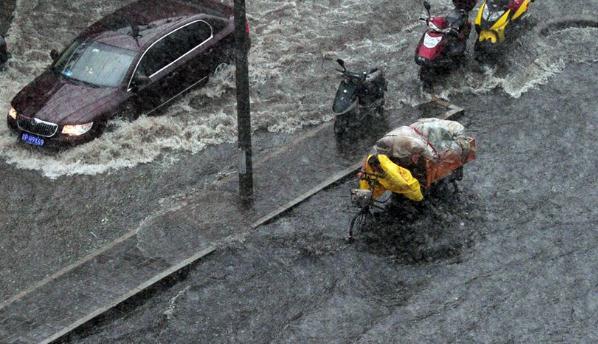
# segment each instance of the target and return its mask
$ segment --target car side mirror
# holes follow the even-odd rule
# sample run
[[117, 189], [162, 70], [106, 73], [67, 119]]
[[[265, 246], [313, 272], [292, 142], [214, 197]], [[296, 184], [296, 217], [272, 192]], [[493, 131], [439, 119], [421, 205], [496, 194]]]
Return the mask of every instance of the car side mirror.
[[131, 89], [133, 92], [137, 92], [139, 90], [143, 88], [151, 83], [151, 78], [147, 76], [138, 74], [132, 79]]
[[345, 72], [346, 70], [345, 62], [341, 59], [337, 59], [337, 63], [342, 67]]
[[55, 61], [59, 58], [60, 54], [59, 53], [56, 49], [52, 49], [50, 52], [50, 57], [51, 57], [53, 61]]

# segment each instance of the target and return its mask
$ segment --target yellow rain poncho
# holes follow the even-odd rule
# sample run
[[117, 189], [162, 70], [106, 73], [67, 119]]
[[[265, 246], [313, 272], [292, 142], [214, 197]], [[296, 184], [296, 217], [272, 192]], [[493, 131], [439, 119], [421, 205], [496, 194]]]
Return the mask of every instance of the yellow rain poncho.
[[381, 167], [384, 173], [379, 173], [373, 170], [367, 161], [364, 164], [364, 171], [367, 177], [360, 179], [360, 189], [371, 189], [374, 198], [378, 198], [387, 190], [402, 195], [411, 200], [418, 202], [424, 200], [419, 181], [413, 177], [410, 171], [394, 163], [384, 154], [377, 155]]

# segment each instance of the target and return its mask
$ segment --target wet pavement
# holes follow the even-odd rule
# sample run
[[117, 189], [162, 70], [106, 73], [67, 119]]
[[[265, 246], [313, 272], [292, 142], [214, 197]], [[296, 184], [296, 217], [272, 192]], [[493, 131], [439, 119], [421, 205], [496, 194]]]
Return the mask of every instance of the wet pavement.
[[[487, 68], [470, 61], [464, 67], [440, 80], [434, 91], [468, 108], [463, 122], [477, 134], [482, 150], [477, 162], [469, 168], [460, 196], [441, 195], [431, 200], [423, 215], [408, 207], [395, 218], [382, 218], [351, 247], [342, 241], [353, 210], [348, 203], [349, 181], [321, 194], [287, 216], [250, 236], [219, 247], [218, 251], [190, 272], [187, 279], [155, 291], [153, 297], [111, 316], [85, 333], [87, 342], [163, 342], [175, 337], [178, 342], [352, 342], [539, 341], [596, 342], [597, 282], [593, 274], [596, 269], [596, 159], [594, 151], [596, 136], [596, 29], [560, 27], [546, 36], [525, 35], [511, 43], [499, 64]], [[138, 230], [158, 215], [174, 211], [190, 199], [196, 199], [237, 170], [231, 70], [227, 68], [208, 87], [177, 102], [163, 116], [142, 118], [134, 123], [118, 123], [99, 141], [56, 155], [25, 149], [2, 127], [0, 131], [0, 224], [0, 260], [0, 300], [5, 300], [129, 232]], [[382, 65], [390, 81], [387, 107], [396, 109], [428, 98], [420, 89], [411, 55], [423, 28], [414, 26], [421, 11], [419, 1], [348, 1], [288, 2], [251, 1], [250, 16], [254, 37], [251, 61], [256, 134], [256, 155], [267, 155], [305, 133], [288, 131], [329, 120], [329, 106], [338, 80], [322, 56], [341, 56], [357, 66]], [[14, 54], [6, 72], [0, 72], [0, 105], [4, 107], [17, 90], [46, 66], [50, 48], [60, 48], [88, 23], [124, 3], [121, 1], [20, 1], [8, 38]], [[565, 7], [558, 1], [535, 2], [532, 27], [547, 18], [593, 14], [596, 6], [585, 1], [573, 0]], [[286, 194], [283, 181], [269, 185], [273, 203]], [[289, 168], [285, 174], [300, 181], [311, 176]], [[446, 8], [448, 1], [432, 1], [438, 13]], [[148, 246], [159, 237], [158, 230], [145, 238]], [[344, 151], [349, 162], [360, 154]]]
[[[355, 157], [368, 150], [377, 138], [387, 131], [388, 127], [381, 128], [381, 132], [353, 133], [349, 147], [343, 148], [343, 142], [335, 139], [332, 122], [312, 129], [285, 145], [271, 152], [256, 155], [254, 168], [255, 178], [254, 200], [249, 208], [239, 202], [237, 194], [238, 182], [235, 176], [225, 177], [207, 187], [177, 198], [176, 206], [170, 209], [166, 208], [143, 220], [139, 227], [129, 232], [108, 247], [44, 281], [0, 304], [0, 336], [6, 339], [8, 343], [30, 343], [51, 341], [99, 315], [181, 269], [186, 268], [213, 251], [214, 247], [236, 239], [256, 227], [254, 223], [323, 182], [338, 171], [354, 165], [359, 159]], [[408, 123], [421, 113], [418, 109], [407, 108], [388, 115], [385, 122], [392, 123]], [[354, 167], [349, 169], [349, 174], [355, 171]], [[296, 171], [292, 175], [286, 171]]]
[[[0, 197], [0, 257], [5, 263], [0, 270], [0, 299], [6, 299], [132, 230], [154, 214], [177, 206], [178, 198], [204, 188], [220, 178], [236, 170], [236, 153], [234, 145], [234, 94], [231, 90], [230, 70], [225, 70], [206, 88], [193, 93], [171, 106], [163, 116], [141, 118], [133, 123], [118, 123], [101, 139], [59, 154], [49, 154], [17, 145], [16, 137], [0, 125], [0, 179], [3, 192]], [[252, 87], [260, 93], [253, 95], [255, 128], [258, 132], [256, 146], [257, 153], [274, 149], [292, 139], [286, 132], [311, 123], [317, 124], [330, 118], [330, 104], [338, 81], [330, 61], [321, 60], [323, 55], [344, 57], [355, 68], [379, 64], [385, 69], [389, 83], [388, 108], [400, 108], [402, 103], [416, 103], [428, 97], [420, 91], [411, 54], [420, 34], [417, 24], [419, 1], [390, 6], [388, 0], [377, 0], [362, 6], [361, 1], [331, 2], [324, 7], [312, 2], [281, 3], [274, 11], [268, 1], [253, 1], [250, 10], [254, 36], [252, 54]], [[455, 72], [440, 83], [435, 92], [448, 95], [472, 91], [483, 96], [498, 87], [514, 97], [519, 97], [529, 89], [559, 73], [565, 63], [591, 61], [596, 57], [594, 38], [591, 29], [565, 29], [545, 39], [530, 35], [514, 42], [512, 52], [496, 68], [479, 71], [474, 64]], [[5, 72], [0, 73], [0, 105], [7, 107], [11, 97], [49, 62], [48, 50], [61, 47], [90, 22], [124, 3], [119, 1], [81, 1], [74, 2], [19, 1], [8, 38], [13, 54]], [[586, 2], [572, 1], [566, 10], [552, 2], [537, 3], [537, 17], [548, 16], [555, 18], [560, 11], [567, 15], [590, 12]], [[389, 7], [392, 26], [380, 25], [375, 14]], [[331, 20], [323, 22], [308, 14], [315, 11]], [[432, 3], [439, 12], [446, 8], [446, 1]], [[338, 31], [354, 21], [358, 21], [354, 29]], [[294, 29], [297, 25], [311, 29], [305, 33]], [[310, 90], [309, 95], [295, 96], [305, 90]], [[289, 63], [295, 56], [302, 63]], [[304, 47], [321, 46], [321, 50]]]
[[595, 342], [598, 338], [598, 275], [598, 215], [596, 211], [598, 163], [594, 142], [598, 119], [596, 98], [585, 90], [594, 89], [598, 69], [596, 64], [568, 66], [561, 77], [517, 100], [500, 93], [490, 97], [464, 95], [459, 99], [470, 104], [463, 122], [479, 138], [479, 158], [467, 168], [459, 195], [441, 192], [429, 198], [422, 213], [408, 205], [372, 222], [352, 245], [344, 241], [349, 218], [355, 213], [349, 202], [348, 192], [355, 182], [350, 180], [320, 194], [281, 219], [240, 240], [229, 243], [204, 260], [181, 281], [158, 290], [150, 297], [117, 312], [73, 338], [71, 342], [96, 343], [194, 343], [199, 342], [222, 343], [303, 342], [307, 343], [472, 342]]

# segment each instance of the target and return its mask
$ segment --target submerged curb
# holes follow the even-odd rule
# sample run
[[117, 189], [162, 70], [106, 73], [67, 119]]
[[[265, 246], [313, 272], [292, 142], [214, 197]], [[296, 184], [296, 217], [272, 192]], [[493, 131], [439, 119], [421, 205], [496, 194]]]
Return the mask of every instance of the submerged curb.
[[574, 17], [567, 17], [549, 21], [545, 24], [540, 26], [537, 31], [539, 35], [543, 36], [547, 36], [555, 32], [566, 29], [571, 28], [598, 28], [598, 21], [595, 17], [585, 16], [578, 16]]
[[[72, 324], [55, 335], [41, 343], [56, 343], [68, 338], [100, 316], [107, 313], [123, 304], [131, 302], [143, 292], [180, 271], [188, 268], [193, 264], [197, 262], [203, 257], [215, 251], [214, 246], [202, 251], [149, 281], [144, 282], [136, 289], [107, 306]], [[313, 196], [346, 178], [357, 171], [361, 166], [361, 160], [347, 168], [336, 173], [326, 180], [277, 209], [255, 221], [249, 228], [254, 230], [263, 225], [270, 223], [294, 208], [308, 200]], [[438, 106], [442, 107], [446, 110], [436, 117], [443, 119], [454, 119], [464, 114], [464, 108], [452, 104], [447, 101], [434, 96], [429, 102], [421, 104], [422, 105], [433, 103]], [[326, 127], [331, 125], [331, 121], [306, 134], [301, 138], [309, 137]], [[274, 154], [282, 153], [279, 151]]]
[[189, 258], [180, 262], [174, 266], [148, 280], [145, 281], [129, 292], [111, 303], [74, 322], [60, 331], [40, 342], [43, 344], [55, 343], [65, 339], [78, 329], [104, 314], [138, 296], [162, 281], [168, 278], [184, 269], [188, 268], [199, 260], [215, 251], [215, 247], [208, 247]]

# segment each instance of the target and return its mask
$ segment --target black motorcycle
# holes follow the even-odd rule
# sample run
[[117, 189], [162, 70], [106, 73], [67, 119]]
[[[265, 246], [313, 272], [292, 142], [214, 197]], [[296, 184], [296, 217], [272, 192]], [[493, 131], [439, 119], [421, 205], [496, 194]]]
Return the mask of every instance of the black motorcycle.
[[368, 72], [354, 72], [348, 71], [343, 60], [339, 59], [337, 61], [342, 69], [336, 69], [341, 73], [343, 77], [336, 94], [332, 108], [335, 115], [334, 129], [335, 135], [342, 135], [348, 131], [353, 127], [361, 126], [366, 118], [384, 117], [384, 94], [387, 89], [387, 82], [382, 71], [377, 68], [372, 69]]

